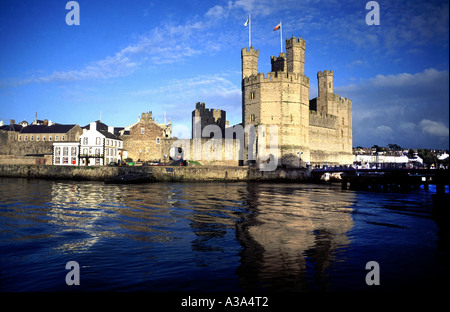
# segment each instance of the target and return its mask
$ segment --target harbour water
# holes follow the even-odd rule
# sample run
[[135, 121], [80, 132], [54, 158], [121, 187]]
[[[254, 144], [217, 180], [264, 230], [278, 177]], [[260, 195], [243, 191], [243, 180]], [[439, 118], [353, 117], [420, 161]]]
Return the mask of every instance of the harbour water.
[[[135, 185], [116, 185], [97, 182], [55, 181], [32, 179], [0, 178], [0, 291], [227, 291], [360, 291], [440, 288], [449, 278], [448, 247], [440, 240], [437, 225], [431, 217], [433, 189], [402, 193], [389, 193], [342, 190], [339, 185], [248, 183], [154, 183]], [[68, 261], [76, 261], [79, 265], [80, 285], [67, 286], [66, 280]], [[370, 260], [379, 263], [380, 285], [367, 285], [366, 276], [371, 272], [365, 266]]]

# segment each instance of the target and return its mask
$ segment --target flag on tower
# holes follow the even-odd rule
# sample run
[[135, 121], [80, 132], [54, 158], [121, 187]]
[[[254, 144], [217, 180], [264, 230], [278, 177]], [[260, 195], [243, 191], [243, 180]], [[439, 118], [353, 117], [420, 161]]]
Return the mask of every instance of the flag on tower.
[[247, 21], [245, 22], [244, 26], [249, 26], [249, 49], [251, 46], [251, 16], [249, 13]]
[[274, 31], [275, 31], [281, 28], [281, 21], [278, 25], [277, 24], [273, 30]]

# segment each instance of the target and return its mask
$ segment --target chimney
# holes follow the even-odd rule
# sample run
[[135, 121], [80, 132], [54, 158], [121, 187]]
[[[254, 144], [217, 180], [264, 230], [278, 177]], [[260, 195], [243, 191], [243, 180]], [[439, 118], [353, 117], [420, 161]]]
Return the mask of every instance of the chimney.
[[48, 126], [48, 119], [45, 119], [43, 122], [44, 127], [45, 126]]
[[97, 123], [95, 122], [91, 122], [90, 125], [89, 131], [90, 129], [90, 131], [95, 130], [97, 130]]
[[108, 126], [108, 132], [112, 134], [114, 134], [114, 127], [112, 126]]
[[48, 121], [48, 126], [52, 126], [53, 124], [51, 120]]
[[11, 125], [15, 124], [15, 120], [14, 119], [10, 119], [10, 125]]

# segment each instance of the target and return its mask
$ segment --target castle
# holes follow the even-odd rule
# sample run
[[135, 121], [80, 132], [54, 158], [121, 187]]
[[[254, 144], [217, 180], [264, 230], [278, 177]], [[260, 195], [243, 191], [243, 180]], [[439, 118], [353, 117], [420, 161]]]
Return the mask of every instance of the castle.
[[[209, 125], [222, 134], [221, 137], [227, 139], [227, 131], [233, 132], [232, 143], [234, 151], [225, 151], [232, 159], [234, 164], [265, 163], [274, 161], [276, 166], [291, 167], [303, 167], [307, 165], [348, 165], [353, 163], [352, 148], [352, 101], [334, 93], [333, 82], [334, 71], [325, 70], [317, 72], [318, 88], [318, 97], [309, 100], [310, 79], [305, 75], [305, 42], [301, 37], [286, 39], [286, 53], [281, 53], [277, 56], [271, 56], [271, 71], [265, 74], [258, 72], [259, 51], [251, 47], [241, 49], [242, 81], [242, 123], [233, 127], [227, 125], [225, 111], [205, 108], [205, 103], [197, 103], [192, 115], [192, 140], [209, 138], [216, 140], [221, 138], [204, 130]], [[192, 159], [192, 150], [203, 149], [203, 143], [198, 143], [197, 147], [192, 147], [185, 157]], [[223, 150], [226, 145], [220, 142], [215, 147], [222, 145]]]
[[[286, 39], [286, 53], [280, 53], [278, 57], [271, 56], [271, 72], [266, 74], [258, 72], [259, 50], [243, 48], [241, 52], [242, 70], [242, 124], [244, 128], [249, 125], [256, 127], [263, 125], [278, 127], [278, 149], [277, 153], [278, 165], [292, 167], [299, 167], [309, 164], [352, 164], [352, 104], [351, 100], [339, 97], [333, 90], [333, 71], [326, 70], [317, 74], [318, 84], [318, 97], [309, 101], [309, 92], [310, 82], [304, 71], [305, 57], [305, 42], [301, 37]], [[267, 149], [269, 150], [270, 134], [256, 139], [265, 141]], [[249, 145], [248, 136], [245, 136], [244, 149], [248, 155]], [[252, 147], [256, 155], [256, 160], [261, 156], [256, 147]]]

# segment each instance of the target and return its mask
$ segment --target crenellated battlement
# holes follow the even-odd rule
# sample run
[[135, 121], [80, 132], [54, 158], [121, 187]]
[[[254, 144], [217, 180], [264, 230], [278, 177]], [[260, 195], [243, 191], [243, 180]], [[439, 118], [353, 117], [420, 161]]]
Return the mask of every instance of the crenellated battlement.
[[352, 103], [352, 102], [349, 98], [341, 97], [337, 95], [338, 99], [338, 105], [343, 106], [348, 109], [351, 109]]
[[295, 36], [290, 37], [292, 38], [286, 39], [286, 47], [295, 46], [293, 45], [299, 46], [304, 49], [306, 44], [304, 39], [300, 37], [296, 38]]
[[242, 55], [247, 54], [255, 54], [259, 56], [259, 50], [255, 50], [253, 46], [249, 47], [251, 48], [244, 47], [246, 48], [242, 48], [241, 53]]
[[327, 76], [329, 75], [333, 76], [334, 74], [333, 70], [326, 70], [322, 71], [318, 71], [317, 76], [318, 78], [323, 76]]
[[309, 78], [303, 75], [295, 73], [282, 72], [278, 72], [258, 73], [258, 74], [243, 78], [243, 84], [245, 85], [257, 83], [268, 83], [272, 82], [277, 83], [281, 82], [292, 83], [300, 83], [309, 85]]

